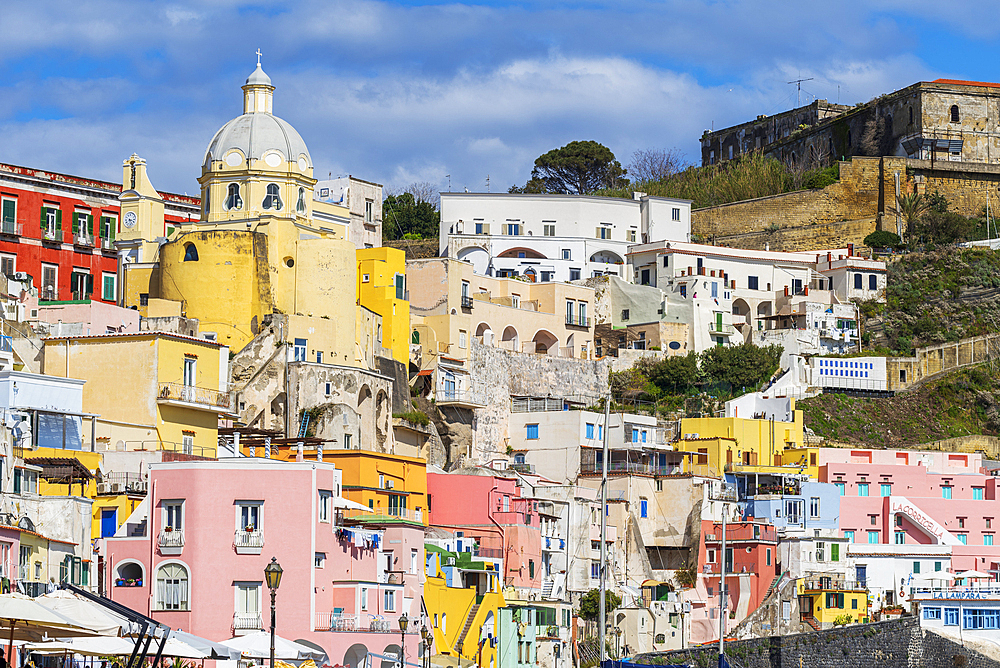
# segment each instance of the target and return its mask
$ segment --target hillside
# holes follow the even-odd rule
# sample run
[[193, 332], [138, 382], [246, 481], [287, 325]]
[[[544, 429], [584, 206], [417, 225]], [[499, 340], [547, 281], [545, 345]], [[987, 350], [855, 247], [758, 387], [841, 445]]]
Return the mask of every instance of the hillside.
[[1000, 366], [983, 366], [959, 371], [912, 391], [887, 399], [861, 399], [839, 394], [825, 394], [797, 402], [796, 407], [803, 410], [805, 426], [827, 439], [852, 443], [867, 447], [895, 448], [971, 434], [1000, 435]]
[[885, 304], [865, 303], [861, 307], [864, 318], [864, 343], [866, 347], [911, 354], [914, 347], [955, 340], [1000, 329], [1000, 254], [985, 248], [959, 248], [951, 246], [934, 251], [908, 254], [889, 264], [888, 285]]

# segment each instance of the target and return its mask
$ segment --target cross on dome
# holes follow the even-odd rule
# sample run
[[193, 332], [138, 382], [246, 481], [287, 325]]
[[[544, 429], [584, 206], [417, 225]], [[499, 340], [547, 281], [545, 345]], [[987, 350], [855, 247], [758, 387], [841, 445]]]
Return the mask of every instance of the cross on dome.
[[257, 58], [257, 65], [260, 66], [261, 62], [260, 62], [262, 54], [259, 48], [258, 48], [256, 52]]

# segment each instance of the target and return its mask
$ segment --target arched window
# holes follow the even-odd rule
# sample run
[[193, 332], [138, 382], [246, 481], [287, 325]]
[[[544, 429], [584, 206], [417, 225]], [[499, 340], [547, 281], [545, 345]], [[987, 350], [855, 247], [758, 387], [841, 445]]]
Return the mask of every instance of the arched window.
[[280, 192], [278, 184], [268, 184], [266, 190], [266, 195], [263, 201], [262, 205], [264, 209], [273, 209], [279, 212], [282, 208], [282, 201], [279, 194]]
[[189, 591], [187, 570], [181, 564], [166, 564], [158, 569], [156, 579], [156, 596], [157, 610], [189, 610], [188, 590]]
[[421, 344], [420, 343], [420, 335], [418, 330], [413, 330], [411, 337], [411, 343], [417, 345]]
[[192, 243], [190, 243], [185, 246], [185, 250], [184, 261], [198, 261], [199, 259], [198, 252], [196, 246]]
[[240, 186], [236, 183], [232, 183], [228, 185], [227, 198], [225, 204], [226, 210], [241, 210], [243, 203], [240, 193]]
[[951, 118], [951, 122], [958, 123], [960, 120], [959, 108], [958, 105], [952, 105], [950, 111]]
[[298, 198], [296, 208], [297, 213], [306, 213], [305, 188], [299, 186], [298, 193]]

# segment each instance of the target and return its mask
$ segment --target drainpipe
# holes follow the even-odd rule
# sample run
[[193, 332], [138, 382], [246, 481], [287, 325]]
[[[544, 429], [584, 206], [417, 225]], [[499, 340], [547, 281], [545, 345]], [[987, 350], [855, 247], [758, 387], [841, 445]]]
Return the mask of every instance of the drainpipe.
[[[500, 583], [501, 591], [505, 584], [506, 577], [507, 553], [506, 547], [505, 532], [504, 528], [494, 519], [493, 515], [492, 506], [488, 506], [488, 517], [493, 524], [499, 529], [501, 536], [502, 562], [502, 567], [504, 570]], [[491, 504], [493, 495], [498, 489], [498, 485], [495, 483], [490, 492], [490, 497], [488, 501]]]

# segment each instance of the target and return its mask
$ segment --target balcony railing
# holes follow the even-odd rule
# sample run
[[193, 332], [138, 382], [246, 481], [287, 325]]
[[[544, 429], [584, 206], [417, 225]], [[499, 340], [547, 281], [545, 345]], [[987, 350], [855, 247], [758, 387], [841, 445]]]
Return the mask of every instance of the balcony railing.
[[176, 401], [208, 407], [232, 410], [234, 405], [232, 393], [176, 383], [160, 383], [158, 399], [166, 401]]
[[263, 628], [262, 620], [262, 616], [260, 612], [235, 612], [233, 619], [233, 630], [259, 630]]
[[591, 319], [587, 317], [581, 316], [575, 318], [572, 316], [566, 315], [566, 325], [568, 326], [588, 328], [591, 326]]
[[471, 296], [461, 296], [461, 307], [464, 309], [472, 309], [474, 300]]
[[43, 228], [42, 233], [42, 238], [44, 241], [55, 242], [62, 242], [62, 234], [61, 230]]
[[473, 552], [474, 555], [484, 558], [495, 559], [499, 559], [503, 558], [503, 550], [500, 548], [494, 548], [476, 547]]
[[[383, 633], [399, 633], [398, 622], [396, 618], [389, 618], [379, 615], [373, 615], [369, 613], [347, 614], [340, 612], [315, 613], [315, 627], [317, 631]], [[411, 633], [416, 631], [411, 627]]]
[[137, 473], [114, 472], [103, 474], [101, 483], [98, 483], [97, 494], [145, 494], [148, 490], [148, 482], [142, 475]]
[[519, 473], [532, 474], [535, 472], [535, 467], [533, 464], [525, 463], [521, 462], [521, 463], [516, 462], [508, 465], [508, 468]]
[[710, 322], [709, 327], [710, 332], [714, 333], [723, 334], [733, 334], [735, 331], [734, 326], [730, 324], [714, 322]]
[[238, 554], [260, 554], [264, 543], [263, 531], [239, 529], [234, 532], [234, 546]]
[[83, 232], [79, 232], [74, 235], [74, 244], [78, 246], [93, 247], [97, 245], [97, 240], [93, 235]]
[[387, 508], [376, 507], [370, 510], [352, 509], [338, 510], [338, 516], [340, 520], [351, 520], [373, 522], [377, 523], [394, 520], [407, 520], [417, 522], [423, 522], [423, 511], [413, 509], [397, 507], [394, 506]]
[[855, 591], [865, 589], [865, 586], [855, 581], [821, 577], [819, 578], [811, 578], [803, 580], [803, 591]]
[[456, 389], [452, 390], [442, 387], [437, 390], [435, 402], [439, 404], [446, 403], [454, 403], [480, 406], [485, 405], [485, 403], [481, 393], [475, 391], [462, 389]]
[[182, 548], [185, 543], [183, 530], [178, 529], [174, 529], [169, 531], [163, 530], [159, 533], [157, 543], [160, 548]]
[[5, 219], [0, 224], [0, 234], [16, 236], [22, 236], [23, 232], [23, 224], [14, 222], [13, 220]]
[[31, 577], [31, 564], [18, 564], [18, 580], [23, 581], [28, 581]]

